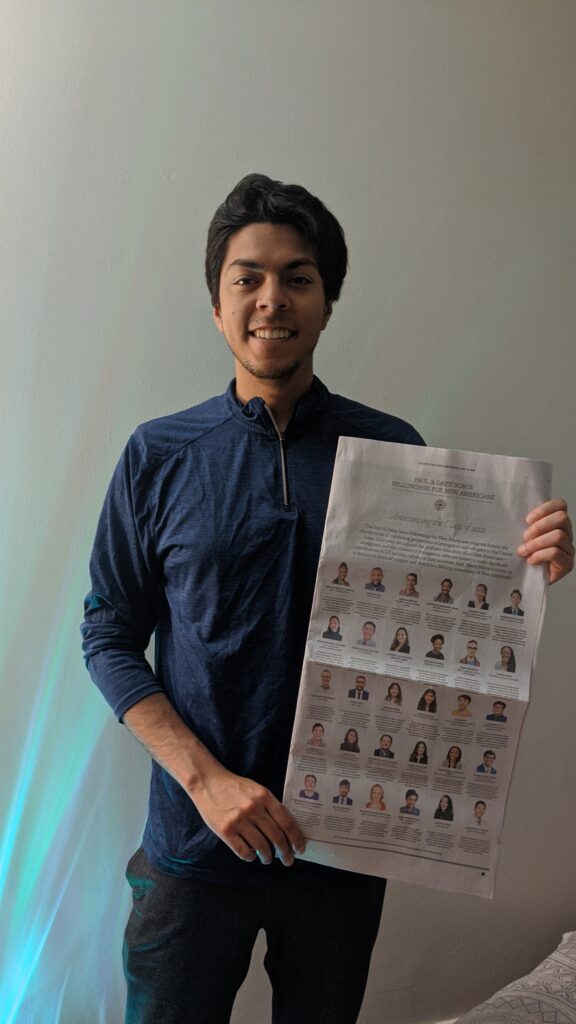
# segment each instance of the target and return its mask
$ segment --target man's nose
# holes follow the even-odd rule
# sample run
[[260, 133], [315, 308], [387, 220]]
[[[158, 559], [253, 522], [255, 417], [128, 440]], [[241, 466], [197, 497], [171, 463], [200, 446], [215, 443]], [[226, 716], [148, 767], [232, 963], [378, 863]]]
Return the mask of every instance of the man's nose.
[[290, 305], [290, 299], [287, 291], [280, 281], [270, 279], [263, 282], [257, 296], [257, 305], [259, 309], [287, 309]]

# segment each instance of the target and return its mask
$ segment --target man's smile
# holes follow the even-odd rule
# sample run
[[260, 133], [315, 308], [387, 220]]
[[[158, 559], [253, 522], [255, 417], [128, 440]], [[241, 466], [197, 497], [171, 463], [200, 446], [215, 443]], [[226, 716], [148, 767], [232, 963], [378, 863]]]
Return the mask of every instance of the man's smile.
[[293, 336], [297, 332], [284, 328], [256, 328], [256, 329], [249, 331], [250, 336], [263, 340], [284, 340]]

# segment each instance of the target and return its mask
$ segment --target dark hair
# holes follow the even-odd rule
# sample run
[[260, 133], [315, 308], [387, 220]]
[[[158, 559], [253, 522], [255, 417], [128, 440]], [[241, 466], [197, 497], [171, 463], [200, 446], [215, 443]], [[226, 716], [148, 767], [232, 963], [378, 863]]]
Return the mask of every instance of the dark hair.
[[205, 262], [205, 274], [213, 305], [218, 305], [221, 270], [229, 239], [232, 234], [253, 223], [287, 224], [294, 228], [314, 254], [323, 283], [326, 301], [335, 301], [339, 298], [347, 267], [347, 248], [342, 228], [334, 216], [318, 198], [299, 185], [285, 184], [261, 174], [252, 173], [240, 180], [214, 214], [208, 232]]
[[405, 794], [405, 799], [406, 801], [409, 797], [414, 796], [418, 799], [418, 793], [413, 789], [408, 789]]
[[[436, 810], [434, 814], [434, 819], [453, 821], [454, 815], [452, 798], [447, 794], [443, 794], [440, 799]], [[447, 806], [445, 810], [440, 807], [443, 800], [447, 800]]]
[[437, 639], [440, 639], [444, 645], [445, 640], [444, 636], [442, 634], [438, 633], [432, 636], [430, 640], [430, 641], [433, 645], [434, 643]]
[[485, 801], [481, 800], [477, 800], [474, 806], [476, 808], [475, 809], [480, 806], [483, 806], [486, 810], [486, 805]]
[[367, 626], [372, 626], [375, 632], [376, 630], [376, 625], [373, 621], [369, 620], [365, 621], [362, 628], [363, 628]]
[[422, 739], [416, 743], [412, 753], [409, 757], [409, 762], [418, 763], [418, 758], [417, 749], [419, 746], [423, 746], [424, 750], [420, 763], [424, 764], [428, 764], [427, 747], [426, 743]]
[[[427, 688], [422, 695], [417, 705], [417, 710], [424, 711], [428, 711], [431, 713], [436, 713], [437, 709], [436, 691], [431, 688]], [[427, 693], [431, 693], [434, 699], [428, 706], [424, 698]]]
[[500, 665], [502, 662], [502, 653], [504, 649], [510, 650], [510, 658], [507, 666], [505, 671], [512, 672], [516, 672], [516, 663], [514, 651], [510, 645], [503, 645], [500, 652], [500, 656], [501, 660]]
[[385, 700], [390, 702], [393, 698], [392, 697], [391, 691], [393, 687], [397, 687], [398, 693], [396, 699], [398, 704], [401, 705], [402, 701], [402, 691], [399, 683], [394, 679], [393, 682], [389, 684], [386, 695]]

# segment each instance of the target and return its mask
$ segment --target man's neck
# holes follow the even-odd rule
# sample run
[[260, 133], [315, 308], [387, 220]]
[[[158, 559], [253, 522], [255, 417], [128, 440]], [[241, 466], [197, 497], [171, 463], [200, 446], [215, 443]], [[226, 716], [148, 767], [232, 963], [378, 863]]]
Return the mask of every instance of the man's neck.
[[290, 421], [296, 404], [299, 398], [311, 389], [313, 376], [312, 366], [301, 369], [307, 372], [297, 372], [290, 380], [273, 380], [259, 379], [248, 373], [240, 366], [236, 366], [236, 396], [239, 402], [245, 404], [255, 397], [261, 397], [272, 413], [280, 431], [284, 433]]

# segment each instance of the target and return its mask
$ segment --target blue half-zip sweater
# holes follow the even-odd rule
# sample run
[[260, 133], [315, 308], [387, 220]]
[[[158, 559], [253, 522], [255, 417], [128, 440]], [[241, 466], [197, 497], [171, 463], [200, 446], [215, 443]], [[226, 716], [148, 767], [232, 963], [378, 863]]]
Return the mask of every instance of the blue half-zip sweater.
[[[280, 437], [262, 398], [240, 405], [232, 382], [226, 393], [187, 410], [143, 424], [132, 435], [115, 470], [99, 522], [90, 565], [92, 588], [86, 599], [83, 645], [90, 674], [119, 718], [136, 702], [156, 692], [164, 692], [182, 719], [227, 769], [263, 784], [281, 799], [318, 561], [338, 439], [341, 435], [422, 445], [421, 436], [405, 422], [328, 392], [316, 377], [310, 391], [299, 399], [284, 437]], [[255, 869], [240, 860], [204, 823], [185, 791], [153, 760], [148, 817], [142, 844], [150, 861], [158, 870], [181, 876], [234, 879]], [[155, 631], [156, 666], [154, 672], [143, 655]]]

